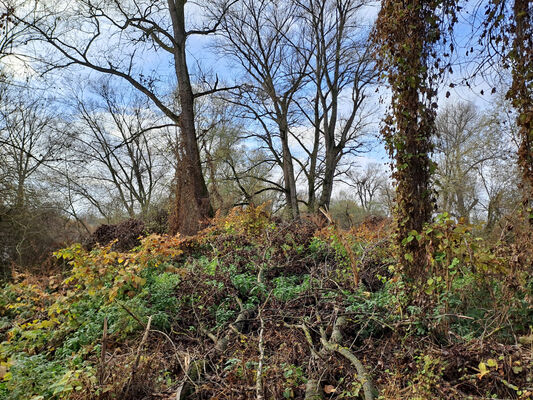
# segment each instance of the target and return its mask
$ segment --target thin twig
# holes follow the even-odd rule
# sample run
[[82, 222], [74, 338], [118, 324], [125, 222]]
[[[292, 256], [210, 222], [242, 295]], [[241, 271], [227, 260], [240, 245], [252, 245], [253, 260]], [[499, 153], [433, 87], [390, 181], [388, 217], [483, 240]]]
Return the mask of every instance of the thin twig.
[[264, 356], [264, 345], [263, 341], [264, 327], [264, 321], [262, 317], [262, 308], [259, 309], [258, 317], [260, 322], [259, 341], [258, 347], [259, 349], [259, 358], [257, 370], [256, 375], [256, 396], [257, 400], [264, 400], [263, 390], [262, 375], [262, 371]]
[[108, 323], [107, 316], [104, 317], [103, 328], [102, 343], [101, 347], [100, 368], [99, 382], [100, 386], [104, 384], [105, 377], [106, 357], [106, 353], [107, 349], [106, 347], [107, 337]]
[[146, 329], [146, 324], [143, 323], [139, 317], [135, 315], [132, 311], [123, 304], [119, 302], [118, 304], [131, 316], [144, 328]]
[[128, 394], [132, 383], [134, 380], [138, 367], [140, 361], [141, 353], [148, 336], [150, 329], [151, 324], [152, 316], [149, 316], [147, 324], [140, 343], [138, 347], [135, 362], [133, 366], [131, 376], [129, 380], [127, 388], [125, 392], [127, 397]]

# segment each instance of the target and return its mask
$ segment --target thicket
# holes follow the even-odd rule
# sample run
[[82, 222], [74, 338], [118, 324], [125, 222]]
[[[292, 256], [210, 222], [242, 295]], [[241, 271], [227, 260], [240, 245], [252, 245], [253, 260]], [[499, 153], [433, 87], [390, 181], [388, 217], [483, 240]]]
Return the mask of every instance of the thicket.
[[[532, 317], [533, 279], [531, 245], [523, 240], [519, 225], [511, 226], [493, 246], [475, 237], [470, 226], [455, 222], [443, 214], [420, 232], [411, 232], [401, 244], [391, 238], [393, 230], [387, 220], [369, 220], [347, 232], [314, 217], [288, 223], [270, 216], [263, 207], [246, 208], [215, 219], [210, 227], [191, 237], [148, 235], [132, 250], [114, 250], [113, 242], [87, 250], [80, 243], [56, 252], [58, 273], [48, 276], [14, 275], [14, 282], [5, 285], [0, 295], [0, 399], [184, 399], [319, 398], [343, 399], [473, 399], [490, 398], [527, 399], [533, 397]], [[413, 240], [427, 250], [429, 270], [425, 281], [414, 283], [403, 275], [393, 254]]]

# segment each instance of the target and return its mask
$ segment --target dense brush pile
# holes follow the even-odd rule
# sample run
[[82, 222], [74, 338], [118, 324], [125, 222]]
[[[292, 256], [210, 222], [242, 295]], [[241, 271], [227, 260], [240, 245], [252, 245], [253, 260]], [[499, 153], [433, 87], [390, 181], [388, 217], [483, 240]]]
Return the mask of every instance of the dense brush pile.
[[194, 237], [146, 236], [138, 247], [126, 252], [113, 251], [112, 244], [87, 251], [78, 244], [56, 253], [65, 264], [64, 272], [51, 277], [15, 276], [15, 282], [5, 286], [0, 297], [0, 399], [371, 399], [479, 399], [484, 398], [533, 399], [532, 311], [533, 283], [528, 266], [516, 267], [516, 253], [485, 247], [466, 226], [458, 225], [444, 217], [410, 239], [424, 242], [431, 257], [432, 270], [423, 282], [408, 283], [397, 270], [388, 221], [370, 221], [347, 232], [311, 219], [289, 223], [270, 218], [260, 207], [237, 210]]

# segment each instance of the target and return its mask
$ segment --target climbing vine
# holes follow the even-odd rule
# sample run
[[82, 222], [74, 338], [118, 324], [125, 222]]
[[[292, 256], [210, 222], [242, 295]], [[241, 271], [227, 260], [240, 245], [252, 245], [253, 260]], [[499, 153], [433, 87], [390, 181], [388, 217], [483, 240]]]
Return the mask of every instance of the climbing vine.
[[533, 29], [532, 25], [533, 3], [528, 0], [491, 0], [486, 3], [480, 43], [483, 49], [482, 57], [490, 61], [496, 59], [502, 67], [511, 70], [512, 82], [506, 96], [516, 110], [519, 143], [518, 156], [518, 164], [522, 174], [521, 187], [523, 195], [524, 210], [530, 224], [533, 224], [533, 85]]
[[447, 53], [438, 51], [437, 45], [442, 44], [452, 52], [453, 45], [448, 39], [457, 18], [456, 13], [459, 9], [457, 0], [434, 0], [430, 1], [412, 0], [400, 2], [391, 0], [384, 0], [379, 14], [374, 35], [378, 48], [379, 64], [391, 88], [392, 96], [390, 111], [383, 124], [382, 134], [394, 167], [393, 177], [396, 182], [396, 209], [397, 233], [400, 260], [407, 274], [416, 278], [428, 262], [424, 250], [418, 241], [406, 241], [413, 231], [420, 232], [426, 222], [430, 221], [434, 205], [434, 198], [430, 185], [430, 177], [434, 168], [429, 156], [433, 149], [431, 139], [435, 132], [435, 127], [437, 84], [450, 66], [444, 61], [448, 57]]
[[512, 84], [507, 95], [517, 112], [517, 125], [519, 130], [520, 142], [518, 153], [518, 162], [522, 172], [523, 182], [524, 204], [528, 217], [529, 223], [533, 225], [533, 103], [533, 46], [532, 9], [531, 2], [527, 0], [515, 0], [513, 9], [514, 19], [509, 30], [514, 34], [513, 47], [509, 53], [512, 69]]

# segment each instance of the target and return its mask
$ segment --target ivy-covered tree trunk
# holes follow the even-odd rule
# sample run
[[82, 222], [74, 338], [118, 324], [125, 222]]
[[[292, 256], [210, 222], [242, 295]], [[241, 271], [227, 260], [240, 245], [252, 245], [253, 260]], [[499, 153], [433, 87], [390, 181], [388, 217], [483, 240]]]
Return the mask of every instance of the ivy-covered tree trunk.
[[507, 95], [517, 111], [517, 125], [519, 130], [520, 144], [518, 155], [518, 162], [522, 172], [522, 180], [525, 210], [530, 224], [533, 225], [533, 103], [533, 41], [532, 14], [533, 3], [529, 0], [515, 0], [513, 9], [514, 17], [514, 37], [513, 46], [510, 56], [512, 64], [512, 85]]
[[434, 100], [436, 93], [434, 86], [439, 77], [439, 69], [433, 67], [437, 57], [433, 45], [442, 40], [440, 28], [443, 19], [437, 15], [437, 10], [443, 11], [444, 16], [456, 2], [450, 1], [435, 1], [411, 0], [400, 2], [393, 0], [384, 0], [377, 20], [375, 36], [379, 49], [381, 67], [386, 75], [392, 91], [392, 100], [389, 114], [386, 118], [382, 130], [386, 145], [394, 165], [393, 177], [396, 183], [396, 209], [397, 235], [400, 261], [406, 274], [415, 279], [424, 276], [427, 268], [427, 258], [424, 247], [420, 245], [412, 233], [421, 231], [425, 223], [429, 222], [434, 208], [433, 195], [430, 185], [432, 166], [430, 155], [433, 148], [431, 139], [435, 131], [435, 114], [436, 104]]

